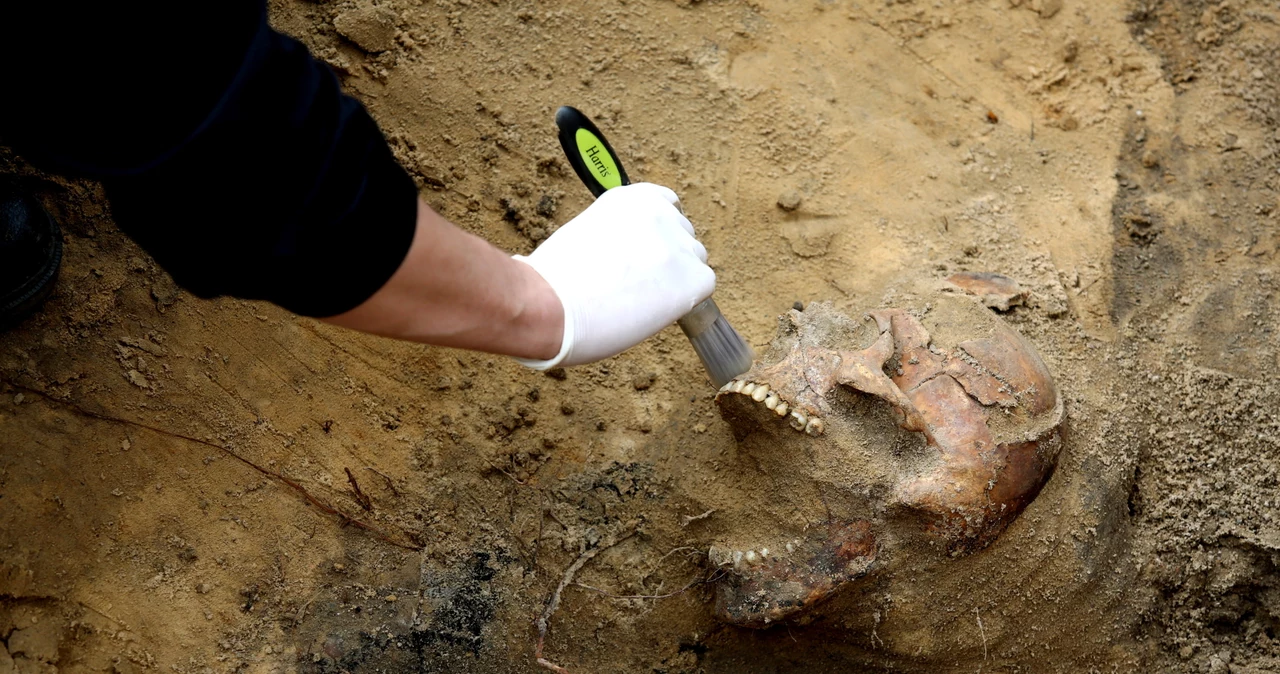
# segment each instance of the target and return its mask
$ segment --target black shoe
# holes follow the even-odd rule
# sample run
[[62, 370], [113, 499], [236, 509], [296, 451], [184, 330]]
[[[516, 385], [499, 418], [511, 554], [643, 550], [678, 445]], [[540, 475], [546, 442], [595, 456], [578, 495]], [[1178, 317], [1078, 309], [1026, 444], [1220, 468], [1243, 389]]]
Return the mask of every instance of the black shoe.
[[0, 330], [14, 326], [40, 306], [54, 288], [62, 254], [62, 242], [59, 227], [50, 214], [36, 198], [13, 185], [0, 183]]

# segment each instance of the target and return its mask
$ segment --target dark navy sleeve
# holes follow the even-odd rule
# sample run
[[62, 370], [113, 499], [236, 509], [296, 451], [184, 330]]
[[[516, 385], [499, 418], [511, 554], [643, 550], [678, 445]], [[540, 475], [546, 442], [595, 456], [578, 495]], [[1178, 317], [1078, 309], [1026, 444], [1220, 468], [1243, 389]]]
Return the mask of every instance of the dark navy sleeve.
[[11, 102], [0, 103], [0, 138], [41, 167], [102, 179], [116, 222], [188, 290], [201, 297], [229, 296], [267, 300], [305, 316], [331, 316], [355, 307], [379, 289], [398, 268], [412, 241], [416, 220], [417, 188], [393, 157], [377, 125], [359, 102], [342, 93], [337, 78], [299, 43], [269, 28], [263, 1], [209, 3], [8, 3], [27, 7], [0, 9], [0, 53], [25, 67], [6, 87]]

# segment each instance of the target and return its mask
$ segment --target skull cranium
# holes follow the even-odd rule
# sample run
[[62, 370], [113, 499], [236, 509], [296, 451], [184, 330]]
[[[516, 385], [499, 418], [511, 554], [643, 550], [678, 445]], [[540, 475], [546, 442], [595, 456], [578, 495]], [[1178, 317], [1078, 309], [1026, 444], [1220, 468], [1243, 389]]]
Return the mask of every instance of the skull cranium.
[[895, 559], [908, 558], [913, 544], [942, 545], [954, 556], [988, 546], [1034, 499], [1053, 470], [1060, 445], [1064, 408], [1047, 367], [1031, 346], [1005, 322], [970, 297], [942, 293], [923, 311], [884, 309], [869, 311], [858, 322], [822, 303], [781, 317], [778, 335], [765, 359], [716, 395], [721, 414], [732, 426], [741, 452], [799, 505], [789, 510], [793, 529], [783, 538], [741, 552], [713, 545], [709, 559], [726, 571], [716, 587], [716, 616], [733, 624], [756, 628], [800, 617], [845, 586]]

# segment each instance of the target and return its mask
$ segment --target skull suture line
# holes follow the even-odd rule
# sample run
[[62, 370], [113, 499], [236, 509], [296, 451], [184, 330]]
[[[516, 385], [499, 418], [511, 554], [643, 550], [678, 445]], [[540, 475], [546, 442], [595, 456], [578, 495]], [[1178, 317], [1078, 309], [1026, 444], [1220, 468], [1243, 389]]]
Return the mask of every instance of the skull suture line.
[[802, 615], [846, 585], [871, 572], [915, 537], [943, 544], [952, 556], [988, 546], [1038, 494], [1057, 461], [1064, 410], [1050, 373], [1033, 348], [1007, 324], [972, 298], [943, 294], [918, 315], [899, 309], [870, 310], [859, 323], [821, 303], [780, 318], [779, 333], [766, 359], [716, 395], [722, 415], [730, 422], [742, 453], [769, 464], [770, 480], [810, 485], [826, 514], [812, 519], [797, 536], [745, 551], [712, 546], [709, 560], [726, 571], [716, 587], [715, 615], [730, 623], [757, 628]]

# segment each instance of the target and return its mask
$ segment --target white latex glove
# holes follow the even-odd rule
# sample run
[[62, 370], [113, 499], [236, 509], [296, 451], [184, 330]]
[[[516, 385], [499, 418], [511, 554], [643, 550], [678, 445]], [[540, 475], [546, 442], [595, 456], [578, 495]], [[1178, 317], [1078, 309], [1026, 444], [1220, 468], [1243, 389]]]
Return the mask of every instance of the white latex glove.
[[564, 305], [565, 322], [563, 344], [557, 356], [545, 361], [518, 359], [521, 363], [539, 370], [587, 363], [611, 357], [659, 332], [711, 295], [715, 287], [715, 273], [706, 265], [707, 251], [695, 237], [692, 225], [678, 209], [679, 199], [672, 190], [654, 184], [640, 183], [608, 190], [589, 207], [559, 229], [528, 256], [514, 256], [537, 270], [547, 281]]

